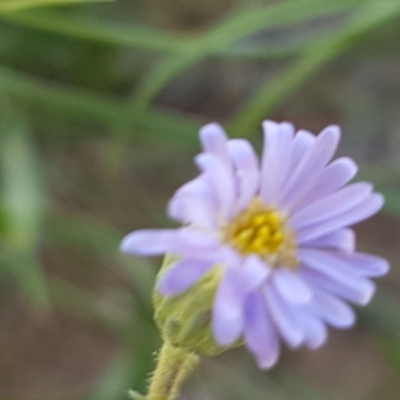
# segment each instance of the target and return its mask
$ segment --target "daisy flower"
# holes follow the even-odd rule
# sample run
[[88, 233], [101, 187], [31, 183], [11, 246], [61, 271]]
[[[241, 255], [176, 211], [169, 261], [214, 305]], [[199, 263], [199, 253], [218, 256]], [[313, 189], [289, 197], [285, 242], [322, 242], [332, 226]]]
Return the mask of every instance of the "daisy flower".
[[199, 137], [204, 151], [194, 158], [200, 172], [199, 176], [178, 189], [169, 203], [168, 215], [182, 224], [179, 229], [139, 230], [126, 236], [121, 245], [123, 252], [144, 256], [150, 256], [169, 253], [179, 255], [179, 259], [161, 276], [157, 289], [162, 296], [176, 296], [188, 290], [213, 268], [218, 268], [220, 277], [212, 307], [211, 323], [214, 340], [222, 348], [229, 347], [241, 340], [255, 356], [260, 368], [270, 368], [278, 361], [282, 340], [290, 349], [304, 345], [312, 349], [320, 347], [327, 340], [327, 326], [341, 329], [351, 327], [355, 321], [355, 315], [348, 302], [365, 306], [371, 299], [376, 288], [370, 278], [382, 276], [390, 267], [384, 259], [356, 251], [354, 231], [348, 227], [376, 214], [384, 202], [382, 195], [373, 192], [373, 186], [367, 182], [348, 183], [357, 173], [357, 165], [349, 158], [344, 157], [331, 161], [340, 140], [340, 129], [336, 126], [329, 126], [316, 136], [304, 130], [296, 132], [292, 124], [265, 121], [263, 125], [264, 137], [263, 153], [260, 162], [249, 141], [242, 139], [228, 139], [222, 127], [214, 123], [202, 127]]

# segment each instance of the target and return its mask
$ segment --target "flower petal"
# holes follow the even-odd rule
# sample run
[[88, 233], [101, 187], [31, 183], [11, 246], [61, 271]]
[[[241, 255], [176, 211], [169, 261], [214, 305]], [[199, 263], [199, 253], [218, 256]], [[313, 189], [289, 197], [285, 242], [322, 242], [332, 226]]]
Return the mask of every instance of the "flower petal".
[[220, 345], [227, 346], [235, 342], [239, 337], [242, 332], [243, 326], [243, 305], [244, 299], [248, 293], [259, 287], [266, 278], [268, 273], [268, 268], [255, 256], [250, 256], [237, 268], [227, 268], [218, 288], [214, 304], [213, 313], [213, 329], [216, 340]]
[[158, 285], [158, 289], [161, 294], [165, 296], [173, 296], [178, 295], [188, 289], [198, 281], [205, 274], [211, 269], [213, 265], [209, 263], [191, 259], [178, 262], [177, 264], [166, 271], [161, 278]]
[[253, 148], [247, 140], [239, 139], [235, 139], [228, 142], [228, 151], [236, 169], [236, 175], [238, 182], [238, 190], [237, 211], [242, 211], [255, 196], [259, 187], [260, 174], [258, 164], [258, 160]]
[[168, 207], [168, 215], [172, 218], [177, 220], [185, 224], [191, 223], [192, 224], [209, 229], [215, 229], [216, 225], [216, 203], [212, 191], [212, 189], [205, 176], [201, 175], [199, 177], [189, 182], [178, 189], [170, 201]]
[[188, 227], [189, 228], [183, 228], [176, 231], [177, 232], [173, 242], [171, 245], [170, 251], [177, 254], [185, 256], [187, 258], [194, 258], [205, 261], [211, 261], [216, 259], [221, 250], [219, 242], [215, 237], [205, 232]]
[[338, 328], [348, 328], [354, 325], [356, 318], [355, 314], [351, 307], [342, 301], [337, 299], [332, 296], [321, 291], [315, 290], [315, 297], [314, 301], [307, 305], [310, 311], [321, 318], [327, 323], [332, 326]]
[[327, 163], [328, 163], [335, 152], [340, 138], [340, 129], [336, 126], [329, 126], [322, 131], [317, 137], [313, 145], [306, 154], [283, 187], [279, 197], [280, 203], [286, 207], [289, 210], [293, 208], [299, 198], [303, 196], [313, 185]]
[[215, 193], [221, 213], [226, 218], [231, 217], [236, 197], [236, 184], [234, 179], [232, 170], [215, 156], [205, 153], [198, 155], [195, 159], [196, 163], [205, 174]]
[[368, 218], [378, 212], [382, 208], [384, 201], [383, 196], [377, 193], [373, 193], [354, 209], [349, 210], [342, 214], [326, 220], [302, 230], [297, 235], [297, 243], [302, 244], [308, 242], [321, 236], [324, 236], [331, 232], [344, 227], [349, 226]]
[[316, 250], [306, 249], [299, 250], [299, 256], [306, 267], [328, 277], [331, 281], [335, 282], [341, 287], [340, 291], [350, 300], [363, 305], [367, 304], [371, 299], [375, 290], [375, 286], [370, 280], [344, 272], [337, 263], [334, 262], [325, 252]]
[[209, 153], [215, 156], [219, 159], [224, 163], [229, 166], [231, 165], [230, 159], [228, 154], [226, 146], [227, 142], [227, 136], [222, 126], [216, 123], [211, 123], [202, 127], [199, 132], [200, 141], [205, 152]]
[[295, 169], [304, 157], [308, 153], [315, 142], [316, 136], [309, 132], [304, 130], [299, 130], [296, 134], [293, 141], [292, 160], [290, 168], [291, 170]]
[[374, 193], [369, 196], [360, 204], [356, 207], [332, 218], [323, 221], [312, 226], [299, 231], [297, 235], [297, 240], [298, 244], [302, 244], [319, 237], [324, 236], [331, 232], [341, 228], [355, 224], [375, 214], [383, 206], [384, 202], [383, 196], [377, 193]]
[[318, 177], [314, 184], [296, 203], [293, 210], [298, 210], [305, 206], [314, 202], [315, 201], [333, 193], [351, 180], [357, 172], [358, 168], [356, 164], [351, 158], [343, 157], [334, 161], [327, 166]]
[[276, 291], [273, 285], [264, 285], [264, 295], [270, 312], [280, 334], [290, 348], [295, 348], [300, 346], [304, 339], [304, 333], [303, 331], [296, 321], [296, 318], [292, 310]]
[[243, 330], [243, 308], [244, 296], [238, 293], [238, 287], [241, 283], [237, 281], [237, 275], [233, 273], [233, 270], [227, 269], [219, 285], [214, 302], [212, 317], [212, 324], [214, 336], [218, 344], [222, 346], [228, 346], [233, 344], [240, 336]]
[[254, 290], [260, 286], [267, 278], [270, 274], [271, 270], [268, 265], [261, 261], [257, 255], [251, 255], [246, 258], [242, 264], [235, 272], [237, 275], [237, 280], [235, 281], [239, 283], [238, 291], [243, 293], [247, 293]]
[[309, 285], [297, 273], [289, 270], [285, 268], [278, 268], [272, 275], [272, 281], [275, 287], [282, 297], [283, 297], [291, 303], [300, 304], [306, 303], [311, 300], [312, 296], [312, 291]]
[[252, 146], [248, 140], [242, 139], [232, 139], [227, 142], [227, 147], [228, 153], [230, 157], [233, 161], [236, 168], [241, 169], [258, 169], [258, 159]]
[[325, 325], [319, 318], [315, 316], [307, 310], [304, 310], [304, 307], [299, 307], [296, 311], [296, 315], [298, 323], [302, 326], [305, 336], [305, 344], [311, 349], [316, 349], [323, 345], [327, 338], [327, 329]]
[[336, 249], [345, 252], [349, 253], [354, 251], [355, 249], [356, 240], [354, 230], [346, 228], [344, 229], [340, 229], [324, 236], [319, 237], [311, 240], [305, 243], [303, 243], [302, 247], [315, 248], [319, 248]]
[[335, 257], [337, 262], [340, 263], [343, 269], [345, 268], [349, 271], [358, 276], [367, 277], [378, 277], [384, 275], [388, 272], [390, 267], [388, 262], [383, 258], [367, 254], [365, 253], [358, 252], [350, 254], [336, 253], [331, 256]]
[[364, 278], [353, 279], [345, 285], [323, 274], [311, 269], [306, 268], [302, 268], [301, 274], [314, 288], [318, 288], [327, 293], [359, 305], [365, 305], [372, 296], [375, 289], [374, 283]]
[[286, 123], [277, 124], [271, 121], [263, 121], [264, 135], [264, 146], [262, 164], [260, 191], [261, 196], [265, 204], [272, 204], [276, 202], [280, 190], [288, 174], [291, 163], [292, 145], [294, 133], [294, 129], [292, 124]]
[[277, 332], [264, 299], [260, 292], [256, 291], [246, 295], [244, 306], [244, 332], [246, 345], [255, 356], [258, 362], [259, 367], [263, 369], [271, 368], [278, 360], [280, 349]]
[[200, 198], [187, 194], [183, 194], [170, 201], [169, 215], [180, 216], [174, 219], [179, 219], [183, 224], [192, 224], [198, 227], [210, 230], [215, 230], [217, 227], [217, 217], [215, 209], [211, 203]]
[[160, 230], [156, 229], [146, 229], [135, 231], [127, 235], [122, 241], [120, 248], [122, 252], [135, 255], [146, 256], [158, 255], [170, 252], [177, 234], [179, 230], [171, 229]]
[[218, 252], [218, 263], [219, 263], [227, 267], [238, 270], [242, 264], [243, 262], [243, 257], [234, 249], [230, 246], [230, 245], [226, 244], [224, 245], [220, 245]]
[[293, 214], [289, 221], [290, 226], [298, 230], [312, 225], [341, 214], [359, 204], [371, 194], [373, 188], [371, 184], [363, 182], [359, 182], [345, 187], [335, 193], [318, 200]]

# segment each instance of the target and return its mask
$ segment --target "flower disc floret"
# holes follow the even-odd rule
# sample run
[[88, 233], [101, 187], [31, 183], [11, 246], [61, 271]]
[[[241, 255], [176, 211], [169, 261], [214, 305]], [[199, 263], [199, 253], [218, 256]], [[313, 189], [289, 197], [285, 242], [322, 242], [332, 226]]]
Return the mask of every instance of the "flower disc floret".
[[289, 268], [296, 267], [298, 263], [296, 255], [296, 246], [293, 232], [286, 225], [287, 217], [282, 214], [278, 210], [264, 205], [260, 197], [255, 197], [249, 204], [247, 208], [231, 220], [222, 230], [222, 242], [229, 244], [244, 256], [254, 254], [260, 257], [271, 267], [275, 267], [283, 265]]

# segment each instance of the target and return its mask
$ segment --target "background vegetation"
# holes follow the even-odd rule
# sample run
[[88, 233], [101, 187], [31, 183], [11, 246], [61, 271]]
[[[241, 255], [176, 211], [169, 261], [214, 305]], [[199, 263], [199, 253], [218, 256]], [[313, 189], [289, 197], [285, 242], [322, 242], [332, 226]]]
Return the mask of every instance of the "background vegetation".
[[175, 189], [196, 174], [190, 160], [198, 150], [197, 130], [205, 121], [221, 121], [233, 136], [248, 137], [258, 148], [261, 142], [260, 122], [266, 118], [293, 121], [297, 127], [317, 131], [334, 122], [343, 127], [343, 140], [340, 151], [361, 163], [361, 178], [372, 180], [387, 197], [384, 213], [358, 227], [359, 248], [389, 257], [393, 268], [390, 276], [380, 281], [378, 294], [369, 308], [357, 310], [360, 322], [354, 331], [332, 332], [328, 344], [320, 351], [285, 352], [277, 368], [270, 372], [259, 371], [248, 352], [239, 349], [203, 363], [187, 384], [182, 398], [199, 399], [340, 400], [400, 400], [400, 330], [399, 269], [400, 159], [400, 0], [118, 0], [114, 2], [88, 0], [0, 0], [0, 236], [0, 399], [126, 400], [128, 387], [143, 391], [159, 341], [152, 319], [150, 295], [158, 262], [122, 257], [117, 250], [122, 236], [133, 229], [151, 226], [172, 226], [165, 216], [165, 204]]

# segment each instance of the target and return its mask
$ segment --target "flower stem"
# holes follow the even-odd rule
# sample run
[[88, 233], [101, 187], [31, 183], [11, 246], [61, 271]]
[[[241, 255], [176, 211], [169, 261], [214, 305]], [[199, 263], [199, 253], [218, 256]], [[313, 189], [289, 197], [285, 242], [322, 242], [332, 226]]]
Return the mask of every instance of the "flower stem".
[[189, 374], [199, 362], [199, 357], [193, 353], [190, 353], [180, 348], [174, 347], [167, 340], [163, 345], [159, 354], [157, 366], [151, 379], [148, 394], [145, 399], [148, 400], [174, 400], [178, 397], [181, 386]]

